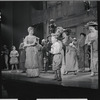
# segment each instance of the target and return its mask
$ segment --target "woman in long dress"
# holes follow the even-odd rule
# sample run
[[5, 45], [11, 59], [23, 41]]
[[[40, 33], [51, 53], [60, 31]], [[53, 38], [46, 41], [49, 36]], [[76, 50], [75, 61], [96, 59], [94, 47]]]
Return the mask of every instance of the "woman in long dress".
[[68, 74], [70, 72], [74, 72], [75, 76], [78, 70], [78, 56], [77, 58], [78, 54], [78, 50], [76, 45], [77, 41], [76, 43], [76, 38], [74, 38], [73, 42], [69, 44], [68, 48], [66, 50], [66, 68], [63, 70], [65, 70], [65, 74]]
[[85, 44], [90, 45], [91, 49], [91, 62], [90, 66], [91, 70], [91, 76], [94, 76], [96, 71], [98, 72], [98, 32], [96, 28], [97, 24], [96, 22], [89, 22], [89, 24], [88, 22], [86, 26], [88, 27], [88, 28], [90, 32], [89, 33], [86, 38]]
[[26, 72], [28, 77], [38, 77], [39, 75], [39, 71], [38, 56], [38, 51], [36, 47], [37, 43], [36, 45], [36, 39], [37, 37], [33, 35], [34, 33], [34, 28], [33, 27], [29, 27], [28, 30], [29, 35], [26, 36], [24, 42], [24, 46], [26, 49], [25, 48], [26, 53], [25, 68], [27, 69]]
[[85, 33], [80, 33], [80, 40], [79, 38], [78, 43], [79, 57], [78, 61], [79, 63], [79, 70], [84, 72], [85, 70], [85, 38], [86, 40], [85, 35], [86, 37]]
[[43, 69], [43, 54], [42, 50], [43, 48], [41, 44], [39, 44], [39, 38], [37, 38], [37, 46], [36, 46], [38, 50], [38, 57], [39, 69], [41, 72]]
[[20, 68], [24, 73], [25, 71], [25, 59], [26, 57], [24, 45], [24, 39], [23, 37], [23, 42], [21, 43], [19, 47], [20, 53], [20, 59], [19, 60], [20, 64]]

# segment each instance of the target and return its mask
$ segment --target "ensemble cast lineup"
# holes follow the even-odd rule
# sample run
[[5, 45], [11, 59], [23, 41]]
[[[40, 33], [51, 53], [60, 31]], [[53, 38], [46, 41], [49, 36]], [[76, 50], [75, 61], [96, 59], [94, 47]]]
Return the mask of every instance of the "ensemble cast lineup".
[[28, 30], [28, 35], [23, 38], [22, 43], [20, 43], [19, 48], [19, 50], [16, 50], [16, 46], [12, 45], [11, 50], [8, 50], [7, 45], [4, 45], [2, 49], [2, 53], [1, 53], [3, 61], [4, 62], [6, 67], [4, 67], [3, 70], [6, 68], [8, 71], [9, 69], [11, 73], [15, 72], [17, 73], [21, 72], [22, 73], [26, 73], [26, 76], [35, 78], [40, 76], [41, 75], [41, 71], [45, 71], [51, 70], [55, 73], [54, 80], [61, 81], [62, 81], [62, 77], [63, 75], [67, 75], [71, 72], [73, 72], [73, 74], [77, 76], [77, 75], [79, 72], [83, 72], [84, 74], [86, 66], [88, 66], [90, 72], [91, 72], [90, 76], [94, 76], [97, 72], [98, 74], [98, 28], [97, 30], [98, 25], [97, 22], [91, 21], [87, 23], [87, 24], [83, 26], [88, 30], [88, 34], [84, 33], [80, 33], [80, 38], [78, 39], [74, 37], [71, 36], [71, 29], [64, 29], [63, 27], [59, 26], [57, 26], [53, 18], [50, 20], [49, 29], [50, 29], [49, 34], [44, 40], [43, 38], [40, 44], [40, 38], [34, 35], [35, 29], [34, 27], [30, 26], [28, 27], [27, 32]]

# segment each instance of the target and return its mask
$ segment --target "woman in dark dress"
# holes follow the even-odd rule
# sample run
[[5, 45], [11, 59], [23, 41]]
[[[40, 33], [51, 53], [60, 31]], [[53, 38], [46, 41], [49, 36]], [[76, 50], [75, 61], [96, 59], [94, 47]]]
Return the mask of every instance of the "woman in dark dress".
[[26, 56], [25, 52], [24, 43], [24, 37], [23, 40], [19, 47], [20, 53], [20, 68], [18, 68], [22, 70], [22, 72], [25, 72], [25, 58], [26, 58], [25, 54]]
[[85, 71], [85, 41], [86, 37], [85, 39], [86, 35], [85, 33], [80, 33], [80, 40], [79, 38], [78, 43], [79, 57], [78, 61], [79, 63], [79, 70], [81, 71]]

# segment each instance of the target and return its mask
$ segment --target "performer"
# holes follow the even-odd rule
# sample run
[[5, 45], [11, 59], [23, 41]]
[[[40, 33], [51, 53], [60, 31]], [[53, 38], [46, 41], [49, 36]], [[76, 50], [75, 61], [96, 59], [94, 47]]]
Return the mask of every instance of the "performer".
[[9, 56], [8, 58], [9, 51], [6, 45], [5, 46], [4, 44], [3, 49], [1, 52], [2, 57], [3, 55], [4, 61], [5, 66], [6, 64], [6, 69], [8, 70], [9, 69], [8, 60]]
[[90, 66], [91, 70], [91, 76], [94, 76], [96, 71], [98, 71], [98, 30], [96, 28], [98, 24], [95, 22], [91, 22], [93, 21], [89, 22], [84, 26], [88, 27], [89, 31], [90, 31], [86, 38], [85, 44], [92, 46], [91, 47], [91, 66], [90, 64], [91, 68]]
[[20, 70], [21, 68], [22, 72], [25, 72], [26, 71], [25, 66], [25, 61], [26, 57], [24, 45], [24, 37], [23, 40], [19, 47], [20, 53]]
[[38, 50], [38, 57], [39, 69], [41, 72], [43, 69], [43, 54], [42, 50], [43, 48], [41, 44], [39, 44], [39, 38], [35, 39], [37, 40], [37, 45], [36, 46]]
[[42, 44], [43, 50], [42, 48], [43, 56], [43, 68], [44, 66], [43, 70], [46, 71], [48, 70], [48, 65], [49, 67], [48, 62], [48, 52], [47, 48], [48, 50], [47, 46], [46, 39], [44, 39], [42, 40]]
[[61, 76], [61, 72], [62, 60], [62, 53], [61, 55], [62, 47], [61, 42], [58, 41], [60, 40], [58, 40], [56, 35], [52, 34], [51, 40], [53, 44], [52, 44], [50, 53], [54, 54], [53, 59], [53, 69], [55, 72], [55, 78], [53, 79], [60, 81], [62, 80]]
[[14, 66], [15, 64], [16, 71], [19, 72], [17, 67], [19, 66], [17, 66], [18, 62], [18, 58], [19, 54], [18, 51], [17, 51], [15, 46], [12, 46], [12, 51], [10, 53], [10, 59], [11, 69], [13, 72]]
[[78, 49], [76, 45], [77, 43], [77, 42], [76, 38], [74, 38], [72, 43], [70, 43], [66, 51], [66, 63], [65, 74], [68, 74], [70, 72], [74, 72], [75, 76], [78, 71], [78, 61], [77, 54], [78, 56], [77, 52], [78, 54]]
[[26, 69], [27, 77], [38, 77], [39, 75], [39, 71], [38, 56], [38, 51], [36, 47], [37, 43], [36, 39], [37, 37], [33, 35], [34, 33], [34, 28], [32, 27], [28, 27], [28, 32], [30, 34], [26, 36], [24, 41], [24, 45], [26, 53], [25, 67], [27, 70]]
[[55, 34], [56, 35], [58, 36], [58, 40], [62, 43], [63, 47], [61, 48], [63, 48], [61, 53], [62, 55], [62, 62], [61, 73], [64, 73], [65, 61], [64, 50], [65, 52], [65, 45], [64, 44], [66, 40], [66, 34], [64, 33], [64, 29], [61, 27], [57, 27]]
[[86, 37], [85, 39], [86, 35], [85, 33], [80, 33], [80, 40], [79, 38], [78, 43], [79, 57], [78, 61], [79, 63], [79, 70], [84, 72], [85, 70], [85, 41]]
[[49, 51], [51, 50], [51, 44], [52, 46], [51, 40], [51, 36], [50, 34], [47, 38], [47, 50], [48, 62], [48, 70], [52, 70], [52, 66], [53, 54], [52, 55]]
[[56, 29], [56, 25], [54, 19], [51, 19], [50, 21], [49, 30], [50, 34], [53, 33], [55, 33]]
[[56, 35], [60, 38], [57, 38], [62, 42], [63, 46], [62, 55], [62, 64], [61, 73], [63, 74], [67, 74], [64, 72], [67, 72], [63, 70], [66, 68], [66, 50], [70, 42], [71, 43], [72, 42], [72, 38], [70, 36], [71, 30], [69, 29], [64, 29], [61, 27], [57, 27], [55, 34], [58, 34]]

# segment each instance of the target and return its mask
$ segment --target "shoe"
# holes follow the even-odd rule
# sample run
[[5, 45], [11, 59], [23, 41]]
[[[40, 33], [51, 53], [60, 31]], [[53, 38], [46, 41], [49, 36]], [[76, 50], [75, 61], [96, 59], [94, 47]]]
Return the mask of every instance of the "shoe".
[[26, 73], [26, 71], [22, 71], [21, 73]]
[[56, 77], [52, 80], [57, 80], [59, 78]]
[[21, 71], [18, 70], [15, 72], [19, 73]]
[[65, 71], [63, 75], [67, 75], [68, 73], [68, 71], [66, 71], [66, 73]]
[[57, 81], [62, 81], [62, 78], [58, 78]]
[[92, 77], [95, 76], [95, 73], [93, 72], [92, 71], [90, 76]]
[[77, 72], [74, 72], [74, 75], [77, 75]]

